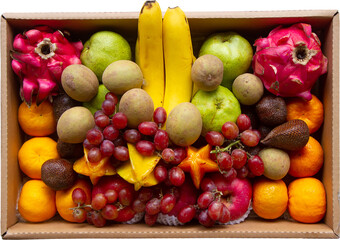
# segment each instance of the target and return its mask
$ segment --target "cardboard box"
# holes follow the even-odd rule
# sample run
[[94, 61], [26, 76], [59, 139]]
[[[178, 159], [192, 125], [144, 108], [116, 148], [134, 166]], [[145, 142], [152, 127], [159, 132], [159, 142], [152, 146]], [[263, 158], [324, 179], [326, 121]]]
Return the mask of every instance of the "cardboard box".
[[118, 32], [128, 39], [133, 49], [137, 33], [137, 27], [138, 13], [48, 13], [20, 14], [12, 13], [4, 14], [1, 19], [1, 50], [2, 54], [1, 75], [2, 93], [1, 97], [2, 113], [1, 180], [2, 201], [1, 212], [2, 216], [1, 233], [4, 238], [97, 238], [172, 237], [240, 237], [246, 237], [335, 238], [339, 237], [339, 107], [339, 13], [335, 10], [315, 11], [233, 12], [186, 13], [189, 20], [195, 52], [197, 52], [205, 37], [214, 32], [234, 30], [245, 36], [252, 43], [260, 36], [267, 36], [268, 32], [279, 24], [289, 24], [300, 22], [312, 24], [314, 32], [318, 34], [322, 42], [323, 52], [329, 59], [328, 73], [320, 78], [317, 91], [324, 104], [325, 112], [325, 119], [320, 137], [324, 152], [325, 161], [321, 177], [327, 192], [327, 212], [323, 221], [316, 224], [305, 224], [282, 220], [268, 221], [258, 218], [249, 218], [243, 223], [230, 226], [218, 226], [208, 229], [199, 225], [188, 225], [180, 227], [163, 226], [149, 227], [143, 224], [129, 225], [118, 224], [102, 228], [96, 228], [87, 224], [71, 224], [59, 219], [39, 224], [35, 224], [19, 222], [16, 213], [16, 202], [22, 179], [17, 160], [17, 152], [24, 140], [17, 121], [17, 111], [20, 101], [18, 93], [19, 84], [11, 68], [10, 50], [14, 35], [36, 25], [46, 24], [55, 28], [66, 29], [85, 40], [93, 33], [99, 30], [108, 29]]

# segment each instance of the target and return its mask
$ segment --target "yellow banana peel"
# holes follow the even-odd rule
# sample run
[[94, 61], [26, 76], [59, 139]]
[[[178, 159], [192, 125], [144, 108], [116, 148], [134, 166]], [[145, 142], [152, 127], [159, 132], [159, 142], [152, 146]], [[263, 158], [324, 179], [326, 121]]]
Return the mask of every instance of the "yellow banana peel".
[[146, 1], [141, 10], [138, 21], [138, 36], [136, 44], [136, 62], [140, 67], [143, 73], [144, 81], [142, 88], [150, 95], [154, 103], [154, 108], [161, 107], [163, 106], [164, 94], [164, 66], [163, 53], [162, 30], [162, 11], [157, 1]]
[[163, 24], [163, 46], [164, 52], [165, 74], [166, 83], [165, 88], [164, 103], [163, 105], [168, 115], [174, 107], [183, 102], [190, 102], [192, 95], [192, 90], [191, 69], [194, 59], [189, 25], [186, 17], [183, 11], [178, 7], [173, 8], [168, 8], [164, 15]]

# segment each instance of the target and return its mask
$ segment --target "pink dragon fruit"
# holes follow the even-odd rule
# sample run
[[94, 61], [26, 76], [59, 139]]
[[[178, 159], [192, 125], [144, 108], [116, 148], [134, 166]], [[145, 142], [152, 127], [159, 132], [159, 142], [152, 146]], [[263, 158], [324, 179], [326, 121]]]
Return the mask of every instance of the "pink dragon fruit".
[[308, 101], [312, 98], [310, 91], [319, 76], [327, 72], [327, 58], [323, 55], [320, 47], [321, 43], [316, 34], [312, 32], [311, 24], [298, 23], [286, 28], [280, 26], [271, 31], [267, 38], [260, 38], [255, 41], [256, 50], [252, 64], [254, 70], [254, 74], [258, 76], [262, 81], [267, 90], [278, 96], [287, 97], [300, 97]]
[[82, 64], [79, 58], [83, 45], [81, 41], [75, 42], [69, 42], [65, 37], [65, 33], [58, 30], [56, 31], [47, 26], [41, 26], [34, 29], [29, 30], [21, 34], [16, 35], [13, 44], [13, 51], [11, 51], [12, 61], [12, 68], [15, 74], [19, 76], [21, 82], [20, 93], [21, 98], [30, 106], [31, 104], [33, 95], [36, 95], [36, 102], [38, 105], [47, 98], [57, 94], [60, 87], [60, 80], [63, 69], [72, 64]]

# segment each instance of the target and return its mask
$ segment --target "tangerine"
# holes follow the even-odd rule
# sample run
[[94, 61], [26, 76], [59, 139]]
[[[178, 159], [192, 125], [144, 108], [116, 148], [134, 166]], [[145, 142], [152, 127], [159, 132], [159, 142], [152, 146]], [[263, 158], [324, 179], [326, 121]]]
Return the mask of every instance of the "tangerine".
[[324, 161], [323, 156], [323, 149], [319, 142], [314, 138], [310, 136], [308, 141], [306, 145], [302, 149], [295, 151], [290, 151], [289, 153], [290, 161], [290, 165], [289, 174], [294, 177], [309, 177], [314, 175], [319, 172], [322, 166]]
[[275, 219], [279, 217], [286, 211], [288, 202], [288, 196], [286, 184], [281, 180], [271, 180], [266, 178], [262, 178], [254, 182], [253, 189], [253, 209], [256, 214], [261, 217], [265, 219]]
[[50, 102], [46, 101], [42, 102], [38, 107], [35, 101], [33, 101], [30, 107], [24, 102], [19, 106], [18, 114], [18, 118], [19, 124], [25, 133], [31, 136], [48, 136], [56, 131], [56, 121], [53, 110], [53, 106]]
[[83, 179], [78, 179], [74, 185], [70, 188], [65, 190], [56, 191], [56, 204], [57, 210], [60, 216], [65, 220], [71, 222], [77, 222], [73, 217], [73, 210], [70, 208], [73, 208], [77, 206], [77, 204], [73, 202], [72, 198], [72, 194], [73, 190], [77, 188], [81, 188], [85, 192], [86, 196], [86, 200], [85, 203], [87, 205], [91, 203], [91, 185], [87, 180]]
[[287, 120], [300, 119], [304, 121], [305, 121], [309, 128], [311, 134], [317, 131], [321, 126], [323, 122], [324, 118], [324, 111], [322, 102], [314, 95], [312, 95], [312, 99], [310, 101], [306, 101], [300, 98], [294, 98], [290, 100], [288, 100], [286, 104], [287, 110]]
[[323, 183], [319, 180], [315, 178], [311, 177], [305, 178], [300, 178], [293, 181], [289, 184], [288, 189], [288, 194], [289, 198], [288, 203], [288, 210], [292, 218], [297, 221], [305, 223], [315, 223], [320, 221], [324, 217], [326, 210], [326, 194], [325, 189]]
[[23, 144], [19, 150], [18, 155], [19, 167], [25, 174], [31, 178], [36, 179], [41, 179], [41, 167], [43, 163], [50, 159], [56, 159], [60, 158], [59, 154], [57, 150], [57, 143], [52, 139], [48, 137], [35, 137], [30, 139]]
[[48, 220], [53, 217], [56, 213], [55, 191], [50, 188], [41, 180], [28, 180], [23, 186], [19, 197], [18, 206], [18, 210], [21, 216], [26, 220], [30, 222], [42, 222]]

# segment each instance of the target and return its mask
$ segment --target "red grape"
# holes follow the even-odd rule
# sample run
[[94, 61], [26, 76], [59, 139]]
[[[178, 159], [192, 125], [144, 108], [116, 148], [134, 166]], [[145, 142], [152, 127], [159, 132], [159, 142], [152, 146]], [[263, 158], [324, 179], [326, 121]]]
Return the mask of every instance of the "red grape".
[[73, 213], [73, 218], [76, 222], [81, 223], [85, 221], [87, 217], [85, 209], [81, 208], [77, 208], [73, 210], [72, 215]]
[[204, 209], [208, 208], [209, 205], [213, 202], [215, 197], [213, 193], [210, 191], [206, 191], [204, 192], [198, 197], [197, 202], [199, 208]]
[[202, 179], [201, 184], [200, 186], [203, 191], [212, 191], [216, 189], [217, 188], [214, 182], [211, 178], [206, 177]]
[[116, 147], [119, 146], [126, 146], [126, 142], [124, 138], [122, 136], [118, 136], [114, 141], [113, 139], [113, 142]]
[[105, 140], [106, 139], [112, 141], [114, 141], [119, 135], [119, 130], [118, 130], [112, 125], [110, 125], [104, 128], [106, 129], [103, 130], [103, 134]]
[[250, 171], [256, 176], [261, 176], [264, 172], [264, 164], [261, 158], [257, 155], [253, 156], [248, 159], [248, 166]]
[[155, 135], [158, 129], [158, 125], [154, 122], [150, 121], [145, 121], [147, 122], [143, 122], [138, 125], [138, 129], [140, 132], [141, 133], [148, 136], [152, 136]]
[[114, 148], [113, 154], [114, 158], [120, 161], [128, 161], [130, 159], [129, 154], [128, 148], [124, 146], [118, 146]]
[[181, 147], [178, 147], [174, 149], [175, 157], [174, 161], [170, 163], [177, 165], [183, 161], [187, 156], [187, 152], [186, 149]]
[[109, 205], [104, 206], [104, 208], [102, 208], [101, 213], [103, 217], [104, 218], [108, 220], [113, 220], [117, 218], [118, 216], [118, 210], [116, 206], [111, 204], [107, 204]]
[[96, 163], [100, 161], [101, 161], [102, 158], [100, 149], [98, 147], [94, 147], [92, 148], [88, 151], [87, 156], [88, 161], [92, 163]]
[[119, 113], [114, 114], [112, 118], [112, 122], [113, 126], [117, 129], [123, 129], [127, 126], [128, 122], [128, 120], [125, 114], [121, 112], [117, 112]]
[[92, 213], [95, 211], [93, 210], [92, 210], [86, 213], [86, 221], [91, 225], [93, 225], [92, 218]]
[[91, 205], [94, 210], [99, 210], [103, 208], [107, 203], [107, 200], [103, 193], [99, 193], [95, 195], [92, 199]]
[[230, 221], [230, 212], [228, 208], [223, 204], [222, 209], [221, 215], [219, 219], [219, 222], [222, 223], [226, 223]]
[[136, 143], [141, 140], [141, 135], [138, 130], [134, 129], [129, 129], [124, 131], [123, 138], [129, 143], [135, 144]]
[[250, 147], [254, 147], [259, 143], [260, 139], [260, 138], [257, 133], [256, 133], [252, 130], [248, 129], [241, 133], [240, 138], [241, 142], [245, 145]]
[[156, 108], [153, 114], [153, 118], [156, 124], [161, 125], [165, 123], [167, 116], [167, 114], [164, 108], [163, 107], [159, 107], [157, 108]]
[[106, 116], [104, 112], [101, 110], [97, 110], [94, 114], [94, 118], [95, 118], [99, 116], [103, 116], [102, 115]]
[[231, 168], [230, 170], [224, 173], [223, 172], [223, 176], [226, 180], [226, 181], [230, 182], [236, 178], [237, 174], [237, 172], [235, 168]]
[[246, 130], [251, 128], [251, 121], [249, 117], [245, 114], [240, 114], [238, 117], [236, 122], [238, 126], [240, 132], [242, 132]]
[[205, 138], [205, 139], [208, 143], [209, 144], [213, 146], [221, 146], [224, 142], [224, 137], [220, 132], [214, 131], [210, 131], [206, 133]]
[[261, 138], [261, 132], [260, 131], [256, 129], [252, 129], [253, 132], [257, 135], [260, 140]]
[[220, 201], [216, 200], [214, 201], [209, 205], [208, 209], [208, 213], [210, 218], [215, 221], [219, 220], [220, 216], [221, 218], [223, 205]]
[[108, 116], [106, 115], [99, 115], [101, 116], [97, 116], [95, 119], [95, 123], [98, 127], [103, 128], [104, 128], [108, 125], [110, 124], [110, 120]]
[[154, 144], [151, 142], [146, 140], [142, 140], [138, 142], [137, 141], [136, 147], [137, 151], [144, 156], [152, 156], [154, 154], [155, 148]]
[[153, 196], [153, 190], [150, 188], [141, 188], [138, 194], [138, 197], [137, 198], [144, 202], [146, 202], [150, 200]]
[[75, 188], [72, 193], [72, 198], [73, 202], [79, 205], [81, 205], [85, 203], [86, 199], [86, 194], [84, 190], [80, 188]]
[[95, 227], [104, 227], [106, 223], [106, 219], [104, 218], [103, 217], [100, 212], [96, 211], [92, 211], [91, 218], [92, 222]]
[[175, 154], [174, 150], [169, 148], [165, 148], [162, 152], [162, 158], [165, 162], [170, 163], [174, 161], [175, 159]]
[[114, 151], [115, 146], [114, 145], [111, 141], [107, 140], [105, 140], [101, 143], [100, 148], [102, 158], [103, 157], [108, 157], [112, 156], [112, 155]]
[[176, 186], [180, 186], [184, 183], [185, 179], [185, 174], [183, 170], [181, 168], [177, 167], [172, 167], [169, 171], [169, 179], [172, 185]]
[[168, 133], [164, 130], [161, 130], [161, 129], [157, 131], [154, 137], [154, 140], [155, 148], [160, 151], [168, 147], [169, 141]]
[[146, 213], [150, 215], [154, 215], [159, 213], [161, 209], [161, 200], [157, 198], [153, 198], [146, 203], [146, 207], [145, 209]]
[[181, 209], [179, 213], [178, 214], [177, 219], [178, 217], [179, 222], [184, 223], [190, 222], [195, 216], [196, 215], [196, 211], [194, 206], [190, 205]]
[[89, 144], [91, 143], [87, 140], [89, 139], [85, 139], [83, 142], [83, 146], [87, 149], [91, 149], [92, 148], [96, 146], [92, 144]]
[[240, 149], [234, 149], [231, 154], [231, 157], [233, 162], [233, 166], [235, 169], [239, 169], [245, 165], [247, 161], [247, 154], [244, 150]]
[[133, 193], [130, 189], [126, 188], [124, 188], [120, 190], [118, 194], [118, 198], [120, 203], [125, 206], [129, 206], [132, 203], [133, 199]]
[[137, 213], [144, 212], [145, 210], [146, 205], [145, 202], [139, 199], [135, 199], [132, 204], [132, 209]]
[[233, 165], [233, 161], [229, 153], [225, 152], [220, 152], [222, 153], [218, 153], [217, 158], [217, 162], [219, 166], [219, 168], [223, 171], [229, 170], [231, 169]]
[[152, 215], [146, 213], [144, 216], [144, 220], [147, 225], [152, 226], [156, 223], [158, 216], [158, 214]]
[[239, 134], [239, 129], [235, 122], [228, 121], [222, 125], [222, 130], [221, 128], [222, 133], [226, 139], [231, 140], [235, 139], [237, 138]]
[[198, 216], [198, 220], [200, 224], [206, 227], [212, 227], [215, 223], [215, 221], [211, 219], [208, 213], [208, 209], [201, 211], [199, 215]]
[[164, 166], [160, 165], [159, 165], [155, 167], [154, 171], [154, 175], [156, 179], [158, 182], [162, 182], [167, 179], [168, 174], [167, 170]]
[[115, 105], [114, 101], [110, 100], [104, 100], [101, 107], [102, 107], [102, 111], [106, 114], [105, 115], [109, 116], [113, 114], [115, 110]]
[[174, 195], [170, 194], [165, 194], [161, 200], [160, 205], [161, 212], [165, 214], [170, 212], [174, 207], [176, 203], [176, 197]]
[[94, 145], [98, 145], [102, 142], [104, 138], [102, 132], [100, 130], [93, 128], [95, 129], [92, 129], [88, 130], [87, 134], [86, 135], [87, 140], [88, 138], [89, 143]]
[[118, 194], [116, 190], [112, 189], [108, 189], [104, 194], [105, 198], [106, 196], [107, 202], [108, 203], [112, 203], [116, 202], [116, 201], [118, 198]]
[[246, 166], [241, 167], [243, 168], [237, 169], [237, 177], [240, 178], [246, 178], [248, 175], [249, 170], [248, 169]]
[[105, 99], [108, 100], [110, 100], [114, 102], [115, 106], [118, 102], [118, 98], [114, 93], [110, 92], [109, 92], [105, 95]]

